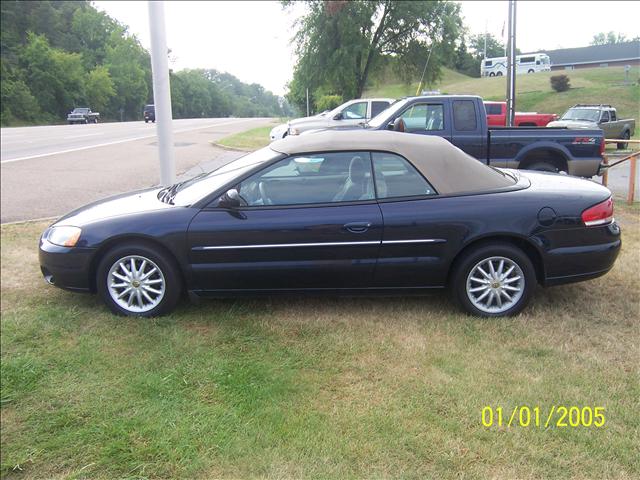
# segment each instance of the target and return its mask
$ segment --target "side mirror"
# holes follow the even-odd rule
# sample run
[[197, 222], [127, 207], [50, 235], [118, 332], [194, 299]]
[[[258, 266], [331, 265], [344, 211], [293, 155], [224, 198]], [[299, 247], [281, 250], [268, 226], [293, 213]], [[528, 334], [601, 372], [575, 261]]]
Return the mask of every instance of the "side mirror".
[[341, 120], [345, 117], [343, 117], [343, 113], [341, 112], [337, 113], [333, 118], [335, 120]]
[[240, 196], [238, 192], [235, 188], [230, 189], [221, 196], [219, 201], [218, 206], [222, 208], [237, 208], [241, 206]]
[[401, 117], [398, 117], [394, 120], [393, 125], [393, 130], [397, 132], [405, 132], [405, 123]]

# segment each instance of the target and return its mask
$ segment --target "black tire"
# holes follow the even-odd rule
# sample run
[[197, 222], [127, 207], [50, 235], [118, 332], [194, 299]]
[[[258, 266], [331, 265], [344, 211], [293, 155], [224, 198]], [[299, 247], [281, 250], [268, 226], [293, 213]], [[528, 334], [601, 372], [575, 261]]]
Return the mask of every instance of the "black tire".
[[496, 76], [503, 76], [503, 73], [500, 71], [496, 73]]
[[88, 124], [89, 122], [89, 120], [85, 118], [84, 120], [84, 124]]
[[[529, 302], [537, 284], [534, 266], [528, 256], [520, 249], [508, 243], [496, 242], [497, 243], [484, 244], [466, 252], [455, 263], [450, 285], [452, 296], [455, 302], [471, 315], [483, 317], [493, 317], [512, 316], [517, 314], [523, 310]], [[513, 305], [503, 311], [497, 312], [490, 312], [479, 309], [470, 299], [467, 290], [467, 280], [473, 269], [481, 262], [492, 257], [501, 257], [509, 260], [517, 265], [523, 273], [522, 295]]]
[[533, 69], [529, 69], [527, 73], [529, 74], [534, 73], [534, 70]]
[[495, 73], [494, 72], [490, 72], [489, 75], [490, 77], [494, 77], [495, 75]]
[[146, 119], [144, 121], [146, 125], [148, 122], [148, 120]]
[[[179, 269], [174, 259], [158, 248], [144, 243], [126, 243], [113, 248], [104, 255], [97, 268], [96, 281], [97, 290], [102, 299], [112, 312], [119, 315], [137, 317], [153, 317], [163, 315], [172, 311], [180, 299], [182, 291], [182, 281]], [[110, 269], [122, 259], [129, 256], [141, 257], [154, 263], [160, 271], [164, 281], [164, 294], [159, 303], [152, 308], [144, 312], [129, 310], [122, 307], [112, 297], [108, 285]]]
[[[625, 149], [628, 147], [628, 143], [617, 143], [616, 145], [618, 150]], [[630, 139], [630, 134], [627, 130], [626, 132], [624, 132], [621, 138], [626, 140]]]
[[93, 123], [96, 124], [98, 123], [98, 119], [96, 118], [94, 118]]
[[547, 162], [536, 162], [525, 168], [528, 170], [533, 170], [538, 171], [558, 173], [560, 171], [559, 170], [556, 166], [551, 163]]
[[152, 123], [155, 123], [156, 120], [154, 119], [153, 118]]

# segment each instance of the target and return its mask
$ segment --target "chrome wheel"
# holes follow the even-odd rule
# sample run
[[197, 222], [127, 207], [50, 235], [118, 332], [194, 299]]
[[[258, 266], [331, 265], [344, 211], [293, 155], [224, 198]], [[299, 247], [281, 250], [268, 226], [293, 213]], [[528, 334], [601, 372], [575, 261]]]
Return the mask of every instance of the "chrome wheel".
[[494, 256], [480, 261], [471, 269], [466, 281], [466, 292], [469, 299], [474, 306], [485, 313], [502, 313], [513, 307], [521, 298], [525, 289], [525, 279], [522, 269], [511, 259], [499, 256]]
[[158, 306], [164, 297], [166, 284], [164, 275], [156, 263], [146, 257], [138, 255], [131, 255], [119, 259], [111, 266], [106, 279], [109, 293], [113, 301], [122, 308], [133, 313], [140, 313], [147, 312]]

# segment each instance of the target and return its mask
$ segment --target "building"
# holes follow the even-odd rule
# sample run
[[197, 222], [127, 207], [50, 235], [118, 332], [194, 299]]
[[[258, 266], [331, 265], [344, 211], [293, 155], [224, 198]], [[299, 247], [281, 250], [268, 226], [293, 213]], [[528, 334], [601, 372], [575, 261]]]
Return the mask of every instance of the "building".
[[600, 45], [576, 48], [570, 48], [546, 51], [550, 58], [551, 62], [551, 70], [572, 70], [578, 68], [587, 68], [631, 65], [636, 66], [640, 65], [640, 40], [615, 44]]

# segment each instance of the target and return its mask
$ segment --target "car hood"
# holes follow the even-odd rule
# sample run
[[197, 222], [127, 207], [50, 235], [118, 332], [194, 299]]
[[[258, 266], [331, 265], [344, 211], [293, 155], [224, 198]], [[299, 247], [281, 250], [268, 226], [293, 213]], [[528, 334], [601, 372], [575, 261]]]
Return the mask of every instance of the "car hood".
[[587, 121], [571, 120], [556, 120], [558, 121], [553, 121], [547, 124], [547, 127], [564, 127], [572, 129], [590, 129], [599, 128], [598, 124], [594, 122]]
[[176, 206], [162, 202], [157, 198], [160, 187], [127, 193], [107, 198], [87, 205], [67, 214], [54, 223], [55, 226], [66, 225], [81, 227], [85, 225], [106, 219], [120, 216], [133, 215], [147, 212], [181, 207]]

